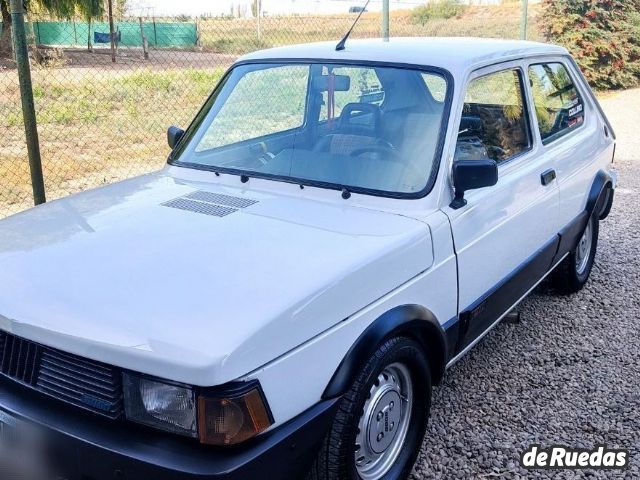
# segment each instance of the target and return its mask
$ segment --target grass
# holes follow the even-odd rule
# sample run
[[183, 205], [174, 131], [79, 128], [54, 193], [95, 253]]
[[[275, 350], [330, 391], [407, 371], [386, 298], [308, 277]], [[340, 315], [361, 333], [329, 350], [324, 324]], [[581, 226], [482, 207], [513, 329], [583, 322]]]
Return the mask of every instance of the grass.
[[[298, 43], [340, 39], [356, 17], [347, 15], [315, 17], [308, 16], [274, 17], [261, 18], [259, 36], [256, 19], [218, 18], [211, 18], [201, 21], [198, 27], [203, 48], [221, 53], [240, 54], [261, 48]], [[520, 33], [520, 2], [507, 2], [497, 6], [464, 6], [450, 0], [441, 0], [417, 9], [391, 12], [391, 35], [396, 36], [471, 36], [505, 38], [518, 38]], [[353, 38], [365, 38], [378, 37], [380, 33], [380, 15], [372, 12], [363, 15], [353, 34]], [[537, 19], [540, 12], [540, 4], [531, 4], [529, 8], [529, 35], [531, 39], [540, 39], [537, 27]]]
[[[115, 66], [105, 54], [84, 55], [94, 64], [75, 64], [77, 58], [62, 60], [47, 67], [33, 66], [33, 90], [38, 120], [38, 129], [48, 198], [54, 198], [159, 168], [164, 164], [168, 150], [166, 143], [166, 128], [172, 124], [186, 126], [223, 73], [223, 65], [239, 54], [264, 47], [340, 38], [349, 27], [355, 16], [271, 17], [261, 19], [261, 34], [258, 38], [256, 21], [249, 19], [207, 19], [198, 23], [203, 50], [230, 54], [215, 60], [209, 59], [208, 68], [201, 68], [206, 60], [195, 59], [193, 68], [180, 66], [174, 60], [183, 55], [200, 55], [193, 52], [167, 51], [159, 64], [147, 68], [143, 62], [132, 63], [123, 56]], [[15, 70], [0, 68], [0, 130], [2, 134], [0, 145], [0, 216], [19, 211], [31, 205], [31, 189], [17, 76]], [[410, 11], [392, 11], [391, 34], [395, 36], [475, 36], [517, 38], [519, 34], [519, 1], [498, 6], [470, 6], [452, 18], [445, 19], [433, 17], [424, 22], [415, 22]], [[366, 13], [354, 31], [353, 38], [378, 37], [380, 28], [379, 14]], [[541, 8], [535, 4], [530, 6], [530, 38], [538, 39], [536, 20]]]
[[[143, 70], [125, 75], [108, 78], [88, 76], [78, 79], [70, 78], [65, 81], [42, 70], [34, 72], [34, 93], [44, 173], [49, 199], [158, 168], [164, 164], [168, 150], [166, 143], [166, 128], [172, 124], [186, 126], [222, 75], [223, 68], [207, 70], [188, 70], [160, 72]], [[2, 123], [3, 141], [0, 145], [0, 216], [20, 210], [31, 194], [18, 86], [0, 93], [0, 119]], [[0, 84], [4, 81], [6, 77], [0, 77]]]
[[448, 19], [462, 15], [467, 6], [455, 0], [437, 0], [417, 7], [412, 11], [411, 18], [412, 22], [423, 26], [427, 24], [428, 22], [439, 19]]

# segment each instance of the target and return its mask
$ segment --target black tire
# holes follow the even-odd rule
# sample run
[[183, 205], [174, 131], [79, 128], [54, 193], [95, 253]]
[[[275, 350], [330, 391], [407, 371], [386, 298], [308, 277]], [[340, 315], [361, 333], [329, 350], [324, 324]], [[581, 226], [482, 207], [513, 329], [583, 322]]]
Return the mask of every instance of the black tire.
[[552, 286], [561, 294], [569, 294], [577, 292], [582, 289], [588, 280], [593, 266], [597, 249], [599, 230], [599, 221], [597, 212], [594, 212], [590, 218], [589, 222], [585, 230], [590, 229], [590, 234], [591, 240], [588, 255], [585, 266], [580, 270], [577, 259], [579, 255], [578, 251], [584, 234], [570, 253], [558, 266], [551, 275]]
[[431, 394], [431, 378], [428, 360], [420, 345], [412, 339], [404, 337], [393, 337], [383, 342], [366, 363], [350, 388], [342, 398], [330, 429], [315, 460], [307, 480], [357, 480], [361, 478], [356, 467], [355, 452], [356, 437], [359, 431], [358, 426], [365, 404], [370, 392], [382, 371], [390, 365], [400, 363], [405, 366], [410, 373], [414, 401], [409, 418], [409, 425], [401, 451], [392, 466], [381, 478], [388, 480], [399, 480], [406, 479], [410, 473], [420, 449], [425, 432], [429, 414]]

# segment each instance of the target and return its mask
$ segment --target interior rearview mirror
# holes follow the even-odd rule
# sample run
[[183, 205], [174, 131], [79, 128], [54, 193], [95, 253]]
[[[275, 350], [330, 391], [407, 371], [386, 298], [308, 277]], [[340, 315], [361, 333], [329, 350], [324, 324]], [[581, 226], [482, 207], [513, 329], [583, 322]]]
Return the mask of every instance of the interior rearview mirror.
[[498, 171], [497, 164], [494, 160], [486, 159], [481, 160], [458, 160], [453, 162], [453, 179], [455, 194], [454, 198], [449, 207], [456, 209], [466, 205], [466, 201], [464, 198], [465, 191], [475, 189], [496, 185], [498, 178]]
[[169, 147], [173, 150], [180, 140], [184, 134], [184, 130], [180, 129], [181, 128], [174, 126], [170, 126], [167, 131], [167, 139]]
[[332, 81], [333, 83], [333, 91], [348, 91], [350, 88], [350, 77], [346, 75], [323, 75], [321, 76], [314, 77], [313, 84], [315, 89], [321, 92], [328, 91]]

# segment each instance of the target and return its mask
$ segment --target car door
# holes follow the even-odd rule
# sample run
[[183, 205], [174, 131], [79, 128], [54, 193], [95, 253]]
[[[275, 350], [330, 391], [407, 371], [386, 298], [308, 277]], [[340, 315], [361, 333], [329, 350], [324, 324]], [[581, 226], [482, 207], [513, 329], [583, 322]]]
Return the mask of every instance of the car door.
[[454, 159], [493, 159], [498, 163], [499, 179], [495, 186], [465, 192], [467, 204], [458, 210], [446, 205], [443, 209], [450, 219], [458, 263], [459, 289], [459, 314], [460, 322], [458, 351], [473, 343], [534, 286], [549, 269], [558, 243], [558, 194], [557, 183], [553, 178], [554, 161], [541, 156], [536, 127], [529, 107], [531, 99], [522, 62], [512, 62], [493, 66], [474, 72], [468, 80], [464, 94], [464, 104], [458, 107], [460, 112], [460, 123]]

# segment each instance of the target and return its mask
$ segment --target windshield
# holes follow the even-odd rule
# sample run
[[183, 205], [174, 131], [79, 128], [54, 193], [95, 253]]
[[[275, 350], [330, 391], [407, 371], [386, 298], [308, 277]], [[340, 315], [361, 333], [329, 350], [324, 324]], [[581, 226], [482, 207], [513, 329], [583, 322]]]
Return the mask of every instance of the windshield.
[[218, 171], [357, 190], [407, 194], [424, 191], [432, 174], [440, 141], [448, 86], [443, 75], [436, 72], [372, 65], [297, 63], [244, 64], [233, 68], [199, 114], [172, 156], [172, 163]]

